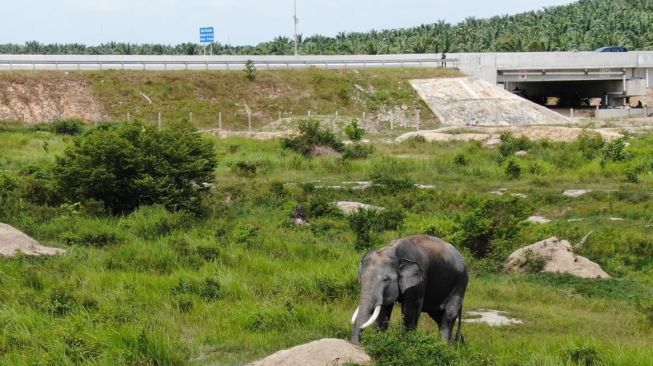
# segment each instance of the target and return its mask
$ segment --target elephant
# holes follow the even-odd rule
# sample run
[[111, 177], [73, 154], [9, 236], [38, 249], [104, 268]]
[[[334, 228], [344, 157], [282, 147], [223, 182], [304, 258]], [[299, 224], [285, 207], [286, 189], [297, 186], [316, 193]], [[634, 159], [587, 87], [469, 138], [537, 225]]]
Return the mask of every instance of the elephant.
[[361, 260], [358, 273], [358, 281], [361, 285], [360, 303], [351, 320], [354, 326], [351, 336], [352, 343], [359, 344], [361, 330], [375, 323], [380, 330], [387, 330], [395, 302], [400, 303], [404, 326], [408, 330], [414, 330], [417, 326], [421, 313], [425, 312], [437, 323], [442, 338], [450, 344], [454, 342], [453, 329], [458, 318], [458, 326], [455, 341], [464, 342], [461, 331], [462, 306], [468, 282], [468, 273], [464, 258], [454, 246], [438, 238], [426, 235], [416, 235], [395, 240], [383, 248], [368, 252]]

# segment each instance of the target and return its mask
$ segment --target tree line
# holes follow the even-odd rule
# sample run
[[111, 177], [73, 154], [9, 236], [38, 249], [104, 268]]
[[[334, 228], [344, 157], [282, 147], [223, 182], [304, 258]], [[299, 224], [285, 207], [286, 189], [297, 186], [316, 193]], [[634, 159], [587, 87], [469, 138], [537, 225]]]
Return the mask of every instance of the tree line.
[[[505, 15], [484, 19], [470, 17], [455, 25], [440, 21], [411, 28], [349, 33], [342, 32], [333, 37], [315, 35], [307, 37], [299, 36], [299, 45], [301, 54], [329, 55], [348, 54], [371, 54], [465, 52], [560, 51], [585, 51], [608, 45], [624, 46], [633, 50], [653, 50], [653, 0], [581, 0], [569, 5], [559, 6], [513, 15]], [[47, 44], [31, 41], [24, 44], [0, 44], [0, 54], [72, 54], [95, 55], [203, 55], [204, 46], [194, 43], [184, 43], [176, 45], [148, 44], [136, 44], [117, 42], [109, 42], [94, 46], [79, 44]], [[212, 44], [213, 53], [220, 55], [289, 55], [294, 53], [294, 40], [288, 37], [278, 36], [271, 41], [252, 46], [239, 46], [217, 43]]]

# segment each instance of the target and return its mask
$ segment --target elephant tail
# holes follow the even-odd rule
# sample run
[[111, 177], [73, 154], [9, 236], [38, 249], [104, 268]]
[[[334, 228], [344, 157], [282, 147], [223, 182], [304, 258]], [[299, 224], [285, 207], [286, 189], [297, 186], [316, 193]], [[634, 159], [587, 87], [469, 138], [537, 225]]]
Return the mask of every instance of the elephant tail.
[[458, 325], [456, 334], [455, 339], [455, 341], [461, 343], [459, 344], [463, 344], [465, 343], [464, 338], [461, 331], [462, 321], [462, 309], [463, 307], [462, 302], [461, 304], [458, 311]]

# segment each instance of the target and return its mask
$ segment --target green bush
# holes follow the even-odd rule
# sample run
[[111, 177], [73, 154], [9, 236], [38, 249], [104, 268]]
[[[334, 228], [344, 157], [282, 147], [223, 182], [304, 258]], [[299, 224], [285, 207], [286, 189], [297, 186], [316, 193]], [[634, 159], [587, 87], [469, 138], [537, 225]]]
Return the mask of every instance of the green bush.
[[191, 220], [190, 214], [185, 211], [169, 212], [164, 206], [158, 205], [153, 206], [142, 206], [128, 216], [121, 220], [120, 227], [129, 230], [137, 236], [144, 239], [155, 239], [167, 235], [176, 229], [185, 227]]
[[364, 350], [373, 358], [375, 366], [403, 366], [410, 365], [433, 366], [446, 366], [459, 364], [457, 356], [453, 349], [442, 341], [438, 333], [427, 335], [422, 334], [418, 331], [402, 332], [391, 332], [373, 332], [366, 334], [363, 340]]
[[244, 70], [246, 77], [249, 81], [254, 81], [256, 78], [256, 68], [253, 61], [250, 59], [248, 59], [245, 64], [245, 68]]
[[355, 249], [359, 251], [372, 249], [377, 243], [378, 239], [373, 236], [372, 231], [377, 219], [377, 212], [373, 210], [364, 210], [360, 209], [349, 216], [349, 225], [356, 237], [355, 244]]
[[238, 244], [243, 244], [249, 246], [254, 245], [259, 235], [259, 229], [247, 223], [239, 223], [234, 229], [231, 234], [233, 241]]
[[20, 185], [18, 185], [18, 193], [20, 197], [32, 203], [43, 205], [58, 206], [63, 202], [63, 198], [58, 192], [51, 167], [49, 165], [41, 166], [31, 165], [21, 170], [20, 175]]
[[641, 183], [641, 179], [636, 171], [631, 170], [626, 172], [626, 182], [636, 184]]
[[605, 141], [601, 134], [593, 131], [583, 130], [579, 135], [576, 142], [585, 159], [590, 160], [594, 159], [601, 151], [605, 145]]
[[196, 212], [200, 210], [200, 192], [205, 189], [205, 183], [212, 182], [216, 161], [213, 145], [209, 141], [202, 138], [193, 127], [187, 124], [174, 124], [169, 128], [158, 132], [154, 127], [133, 123], [126, 123], [118, 126], [94, 129], [74, 141], [57, 160], [54, 171], [59, 190], [69, 201], [76, 202], [93, 199], [102, 202], [110, 212], [115, 214], [129, 212], [142, 205], [162, 204], [167, 208], [174, 211], [183, 209]]
[[496, 241], [502, 243], [509, 242], [519, 231], [518, 224], [528, 217], [531, 211], [526, 201], [517, 197], [504, 197], [482, 198], [471, 197], [465, 201], [466, 210], [458, 216], [457, 224], [458, 228], [454, 235], [454, 242], [467, 248], [477, 257], [485, 257], [496, 249], [492, 244]]
[[589, 345], [581, 345], [565, 350], [564, 355], [567, 361], [575, 365], [584, 366], [599, 366], [604, 364], [600, 354], [597, 349], [593, 346]]
[[366, 145], [355, 143], [345, 147], [342, 153], [342, 158], [349, 160], [366, 159], [374, 152], [374, 148], [370, 145]]
[[335, 134], [327, 129], [321, 128], [319, 121], [310, 119], [300, 120], [298, 127], [299, 131], [297, 136], [290, 138], [284, 138], [281, 142], [283, 148], [294, 151], [306, 157], [310, 156], [314, 148], [318, 146], [324, 146], [329, 147], [338, 152], [342, 152], [344, 149], [344, 144], [340, 141], [338, 139]]
[[78, 135], [82, 133], [83, 129], [81, 121], [71, 120], [60, 120], [62, 121], [57, 121], [53, 123], [52, 127], [52, 131], [57, 134], [62, 135]]
[[306, 211], [308, 218], [317, 218], [329, 215], [338, 215], [340, 211], [333, 202], [329, 200], [326, 196], [320, 195], [311, 196], [306, 204]]
[[512, 159], [508, 161], [508, 162], [505, 169], [505, 175], [510, 179], [515, 180], [520, 178], [521, 176], [522, 171], [521, 167], [518, 162], [514, 159]]
[[358, 122], [359, 121], [355, 120], [348, 124], [345, 128], [345, 133], [351, 141], [355, 142], [359, 142], [362, 138], [366, 130], [358, 126]]
[[461, 153], [454, 155], [454, 164], [458, 166], [467, 166], [469, 163], [469, 159], [466, 154]]
[[501, 143], [499, 146], [499, 150], [500, 154], [499, 161], [501, 162], [508, 158], [512, 156], [519, 151], [526, 151], [531, 149], [535, 144], [526, 137], [522, 137], [516, 138], [509, 132], [501, 133], [500, 139]]
[[610, 162], [619, 162], [629, 160], [632, 158], [631, 154], [625, 151], [626, 147], [625, 139], [621, 138], [605, 145], [601, 152], [602, 159], [601, 160], [601, 164], [604, 165]]
[[383, 210], [366, 210], [360, 209], [349, 216], [349, 225], [356, 236], [355, 247], [356, 250], [368, 250], [372, 248], [378, 243], [378, 238], [373, 234], [384, 231], [391, 230], [397, 230], [403, 225], [405, 217], [404, 211], [398, 208]]

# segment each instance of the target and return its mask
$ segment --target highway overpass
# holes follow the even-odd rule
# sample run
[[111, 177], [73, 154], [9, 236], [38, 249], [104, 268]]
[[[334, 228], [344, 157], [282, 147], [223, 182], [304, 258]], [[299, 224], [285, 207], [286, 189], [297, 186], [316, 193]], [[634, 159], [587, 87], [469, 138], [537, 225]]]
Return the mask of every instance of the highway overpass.
[[138, 70], [238, 70], [243, 68], [247, 60], [252, 60], [258, 69], [301, 68], [311, 67], [328, 68], [411, 67], [456, 67], [468, 74], [502, 86], [507, 90], [516, 92], [533, 100], [541, 100], [547, 97], [556, 96], [572, 106], [588, 98], [600, 98], [604, 104], [615, 106], [623, 105], [627, 97], [646, 95], [653, 86], [653, 52], [602, 53], [590, 52], [548, 52], [539, 53], [451, 53], [445, 61], [437, 54], [353, 55], [319, 56], [197, 56], [83, 55], [0, 55], [0, 70], [88, 70], [111, 69]]

